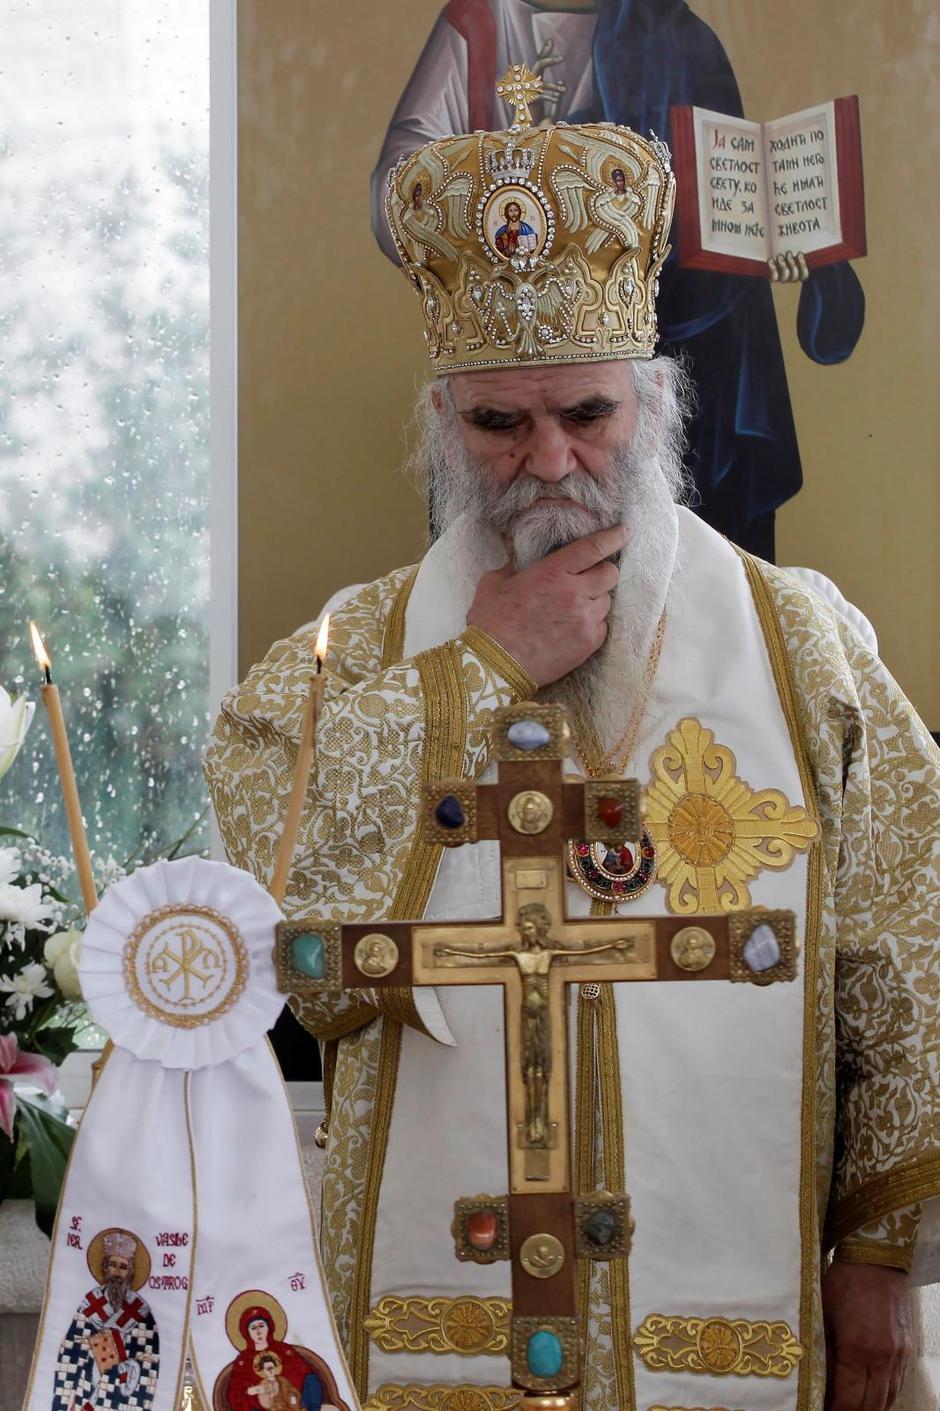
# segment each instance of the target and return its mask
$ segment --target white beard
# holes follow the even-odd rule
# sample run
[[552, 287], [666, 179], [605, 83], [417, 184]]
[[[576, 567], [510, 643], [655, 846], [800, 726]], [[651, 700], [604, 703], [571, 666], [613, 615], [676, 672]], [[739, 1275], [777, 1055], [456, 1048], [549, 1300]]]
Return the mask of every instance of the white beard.
[[461, 548], [474, 581], [506, 561], [503, 533], [512, 543], [517, 566], [536, 561], [549, 552], [597, 528], [623, 522], [631, 533], [620, 559], [620, 581], [614, 593], [606, 643], [578, 669], [539, 692], [540, 700], [557, 700], [571, 708], [577, 694], [587, 705], [605, 750], [611, 749], [622, 735], [638, 698], [647, 690], [647, 667], [673, 575], [679, 529], [675, 504], [655, 456], [638, 456], [627, 450], [606, 489], [577, 476], [558, 488], [586, 502], [587, 512], [563, 506], [540, 505], [508, 523], [481, 467], [468, 465], [456, 473], [448, 469], [444, 497], [444, 528], [461, 515], [466, 526], [461, 535]]

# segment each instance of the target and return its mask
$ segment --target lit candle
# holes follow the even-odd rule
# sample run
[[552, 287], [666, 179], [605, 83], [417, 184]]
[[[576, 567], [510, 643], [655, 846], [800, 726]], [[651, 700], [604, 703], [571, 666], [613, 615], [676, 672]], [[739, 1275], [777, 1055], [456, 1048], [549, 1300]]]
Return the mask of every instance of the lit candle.
[[29, 627], [36, 660], [43, 674], [42, 695], [48, 717], [59, 773], [66, 815], [76, 867], [86, 912], [91, 913], [98, 900], [85, 828], [79, 798], [59, 691], [52, 681], [50, 658], [35, 623], [30, 621]]
[[279, 844], [275, 869], [269, 892], [280, 907], [283, 903], [314, 758], [318, 719], [328, 676], [323, 667], [328, 641], [329, 619], [328, 613], [321, 623], [315, 644], [316, 672], [311, 678], [301, 729], [301, 734], [284, 825]]

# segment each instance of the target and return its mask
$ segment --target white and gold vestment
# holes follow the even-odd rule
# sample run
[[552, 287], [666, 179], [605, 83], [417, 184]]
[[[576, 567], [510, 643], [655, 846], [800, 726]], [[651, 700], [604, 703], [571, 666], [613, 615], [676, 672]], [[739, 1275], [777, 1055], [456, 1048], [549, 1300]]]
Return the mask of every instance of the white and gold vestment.
[[[592, 1411], [743, 1405], [754, 1411], [820, 1411], [825, 1386], [819, 1300], [820, 1251], [908, 1268], [913, 1257], [940, 1278], [938, 1117], [935, 1074], [937, 750], [888, 672], [825, 601], [782, 571], [747, 558], [682, 509], [663, 649], [632, 767], [647, 790], [647, 823], [658, 848], [656, 883], [622, 912], [694, 914], [757, 905], [792, 908], [803, 944], [797, 981], [768, 987], [606, 985], [573, 1001], [576, 1169], [580, 1189], [627, 1189], [637, 1223], [630, 1263], [596, 1266], [582, 1288], [588, 1336], [584, 1406]], [[301, 1020], [324, 1041], [331, 1112], [322, 1206], [324, 1261], [353, 1373], [370, 1411], [505, 1411], [519, 1403], [507, 1384], [508, 1266], [458, 1264], [448, 1226], [457, 1196], [507, 1190], [500, 999], [483, 989], [368, 992], [294, 1004]], [[420, 562], [355, 592], [333, 614], [330, 689], [318, 731], [318, 760], [284, 910], [336, 919], [494, 916], [499, 910], [496, 846], [485, 842], [446, 854], [415, 836], [421, 780], [485, 773], [489, 713], [534, 693], [526, 674], [486, 633], [463, 625], [475, 582], [463, 560], [458, 522]], [[313, 637], [307, 629], [278, 644], [226, 701], [207, 755], [207, 772], [228, 854], [263, 880], [272, 872], [312, 663]], [[569, 911], [587, 910], [588, 897], [569, 884]]]

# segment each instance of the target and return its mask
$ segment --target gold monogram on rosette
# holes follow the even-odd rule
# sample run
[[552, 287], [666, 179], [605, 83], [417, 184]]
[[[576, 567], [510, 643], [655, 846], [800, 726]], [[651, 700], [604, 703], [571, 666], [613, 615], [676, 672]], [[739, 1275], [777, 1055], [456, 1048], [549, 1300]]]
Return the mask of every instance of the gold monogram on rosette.
[[123, 970], [128, 992], [141, 1010], [169, 1026], [190, 1028], [213, 1022], [232, 1007], [244, 989], [249, 970], [246, 946], [233, 922], [214, 909], [194, 904], [184, 903], [165, 906], [147, 914], [139, 923], [124, 947]]

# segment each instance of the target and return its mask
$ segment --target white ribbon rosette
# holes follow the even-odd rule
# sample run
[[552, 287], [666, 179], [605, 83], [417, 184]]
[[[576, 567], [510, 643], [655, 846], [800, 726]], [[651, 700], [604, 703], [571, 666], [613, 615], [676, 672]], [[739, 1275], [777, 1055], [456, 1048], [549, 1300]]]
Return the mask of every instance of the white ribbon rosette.
[[353, 1411], [358, 1407], [332, 1321], [316, 1245], [314, 1216], [286, 1090], [266, 1035], [282, 1008], [272, 957], [279, 907], [249, 875], [222, 864], [193, 858], [145, 867], [110, 888], [89, 920], [80, 961], [81, 987], [94, 1019], [115, 1042], [84, 1113], [60, 1202], [42, 1320], [24, 1411], [178, 1411], [187, 1353], [204, 1407], [232, 1411], [279, 1396], [294, 1404]]

